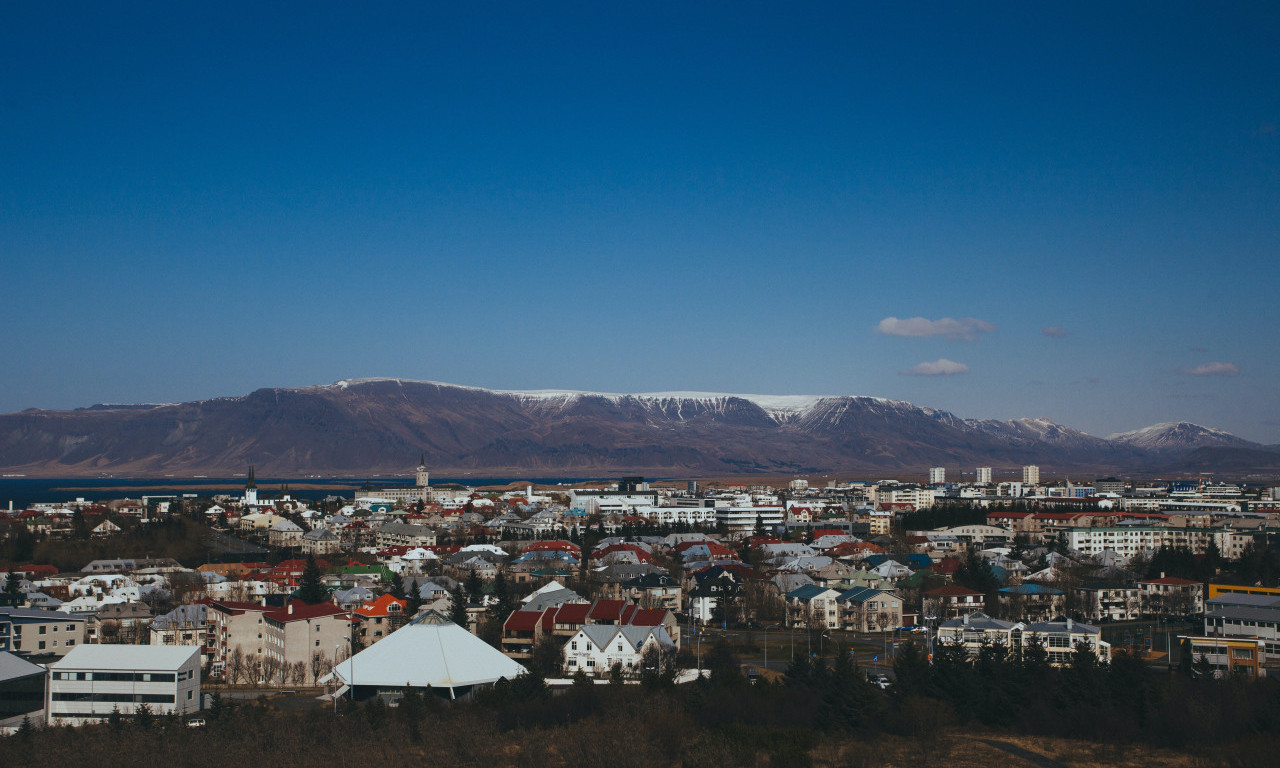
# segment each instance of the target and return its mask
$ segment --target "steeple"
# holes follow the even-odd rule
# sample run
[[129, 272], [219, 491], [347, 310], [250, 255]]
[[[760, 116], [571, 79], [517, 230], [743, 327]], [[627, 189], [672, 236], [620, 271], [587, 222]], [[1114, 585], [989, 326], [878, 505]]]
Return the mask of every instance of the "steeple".
[[246, 507], [256, 507], [258, 503], [254, 466], [250, 465], [248, 477], [246, 484], [243, 504]]
[[[425, 489], [428, 485], [429, 477], [425, 461], [425, 452], [420, 457], [419, 465], [417, 468], [415, 483], [416, 487]], [[425, 495], [421, 498], [425, 498]]]

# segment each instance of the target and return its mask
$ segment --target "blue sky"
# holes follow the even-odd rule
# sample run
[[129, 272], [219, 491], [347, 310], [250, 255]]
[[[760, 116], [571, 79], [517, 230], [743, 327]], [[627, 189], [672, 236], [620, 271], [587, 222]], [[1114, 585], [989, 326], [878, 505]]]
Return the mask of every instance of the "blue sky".
[[0, 3], [0, 339], [0, 411], [203, 398], [367, 376], [419, 378], [501, 388], [879, 395], [981, 417], [1044, 416], [1098, 435], [1183, 418], [1265, 442], [1280, 443], [1280, 133], [1280, 9], [1274, 4], [684, 4], [680, 3], [204, 4]]

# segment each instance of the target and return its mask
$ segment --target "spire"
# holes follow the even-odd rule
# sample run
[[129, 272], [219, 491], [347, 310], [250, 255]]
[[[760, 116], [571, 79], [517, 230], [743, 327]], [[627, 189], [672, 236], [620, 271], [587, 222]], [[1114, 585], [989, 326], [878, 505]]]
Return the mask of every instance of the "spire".
[[421, 453], [420, 456], [419, 468], [422, 468], [426, 466], [425, 463], [425, 453]]
[[252, 489], [256, 488], [254, 468], [251, 464], [249, 470], [248, 479], [246, 485], [246, 489]]

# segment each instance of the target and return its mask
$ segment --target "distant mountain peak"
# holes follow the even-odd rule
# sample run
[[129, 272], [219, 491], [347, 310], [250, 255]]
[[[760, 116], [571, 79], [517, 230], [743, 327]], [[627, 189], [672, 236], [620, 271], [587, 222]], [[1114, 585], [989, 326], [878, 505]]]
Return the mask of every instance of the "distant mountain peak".
[[1164, 422], [1134, 430], [1111, 434], [1107, 439], [1113, 442], [1136, 447], [1155, 452], [1188, 451], [1208, 447], [1252, 447], [1256, 444], [1219, 429], [1204, 426], [1184, 421], [1177, 422]]

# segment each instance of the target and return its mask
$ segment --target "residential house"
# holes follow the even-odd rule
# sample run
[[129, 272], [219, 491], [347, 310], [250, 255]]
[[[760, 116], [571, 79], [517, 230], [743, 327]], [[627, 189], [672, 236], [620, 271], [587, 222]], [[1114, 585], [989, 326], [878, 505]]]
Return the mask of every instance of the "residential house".
[[153, 618], [150, 606], [142, 602], [130, 601], [103, 605], [96, 613], [90, 615], [86, 628], [86, 643], [131, 644], [145, 644], [149, 637], [149, 627]]
[[847, 631], [864, 632], [891, 632], [903, 626], [903, 599], [892, 592], [884, 590], [864, 587], [855, 587], [841, 593], [836, 599], [840, 614], [840, 627]]
[[351, 622], [346, 613], [332, 603], [308, 604], [293, 600], [283, 607], [263, 614], [265, 633], [265, 650], [263, 661], [259, 668], [259, 680], [269, 685], [287, 686], [300, 684], [306, 673], [299, 672], [315, 668], [317, 663], [350, 652]]
[[1024, 584], [1001, 588], [998, 592], [998, 599], [1005, 615], [1016, 616], [1025, 620], [1046, 620], [1061, 614], [1065, 607], [1065, 594], [1063, 590], [1034, 583]]
[[1141, 611], [1141, 593], [1137, 586], [1115, 581], [1098, 581], [1085, 584], [1075, 589], [1079, 612], [1090, 621], [1125, 621], [1139, 619]]
[[376, 529], [376, 541], [378, 547], [400, 546], [415, 547], [435, 546], [437, 540], [436, 533], [433, 529], [420, 525], [396, 522], [387, 522]]
[[981, 612], [975, 612], [948, 619], [940, 624], [937, 631], [937, 644], [962, 644], [970, 655], [976, 658], [984, 645], [998, 644], [1013, 652], [1022, 647], [1022, 635], [1025, 624], [995, 619]]
[[675, 653], [676, 645], [661, 626], [620, 626], [588, 625], [582, 627], [566, 642], [563, 653], [565, 670], [571, 674], [581, 671], [594, 676], [606, 676], [617, 666], [625, 673], [632, 674], [641, 671], [647, 653]]
[[971, 613], [982, 612], [985, 607], [985, 596], [981, 593], [959, 585], [948, 585], [923, 592], [922, 598], [925, 616], [932, 616], [942, 618], [957, 618]]
[[1077, 646], [1082, 645], [1095, 653], [1100, 663], [1111, 663], [1111, 645], [1101, 639], [1101, 630], [1096, 626], [1074, 621], [1068, 618], [1063, 620], [1027, 623], [1023, 631], [1023, 649], [1030, 643], [1037, 640], [1042, 643], [1048, 653], [1049, 664], [1065, 666], [1072, 664]]
[[256, 603], [215, 600], [208, 603], [207, 614], [210, 634], [213, 645], [211, 675], [224, 677], [233, 683], [241, 681], [232, 678], [246, 679], [247, 675], [246, 668], [233, 662], [240, 661], [255, 669], [265, 656], [265, 613], [271, 609], [264, 605]]
[[74, 648], [85, 643], [86, 618], [59, 611], [51, 611], [28, 608], [6, 608], [0, 608], [0, 651], [6, 651], [22, 657], [38, 659], [62, 657]]
[[1199, 614], [1204, 612], [1204, 586], [1201, 582], [1175, 577], [1167, 577], [1162, 573], [1160, 578], [1138, 581], [1144, 614], [1151, 616], [1162, 615], [1180, 615]]
[[299, 544], [302, 553], [306, 555], [321, 556], [338, 552], [341, 548], [341, 541], [339, 537], [325, 528], [321, 527], [307, 531], [300, 537]]
[[171, 611], [152, 620], [149, 629], [150, 646], [186, 646], [197, 645], [201, 647], [202, 661], [211, 661], [213, 656], [213, 637], [209, 630], [208, 613], [208, 605], [203, 603], [179, 605]]
[[290, 520], [286, 519], [281, 519], [268, 529], [268, 543], [274, 547], [291, 547], [298, 546], [304, 533], [302, 528]]
[[407, 601], [399, 599], [390, 594], [383, 594], [374, 600], [361, 605], [352, 611], [351, 618], [355, 625], [356, 636], [360, 639], [362, 645], [367, 645], [378, 641], [404, 624], [406, 619], [405, 612]]
[[840, 625], [840, 606], [838, 600], [842, 592], [826, 587], [813, 584], [800, 587], [785, 595], [786, 621], [788, 627], [805, 628], [815, 624], [830, 629], [838, 629]]
[[682, 590], [680, 582], [668, 575], [660, 573], [652, 573], [626, 581], [622, 585], [624, 593], [634, 603], [646, 608], [661, 608], [673, 611], [680, 611]]

